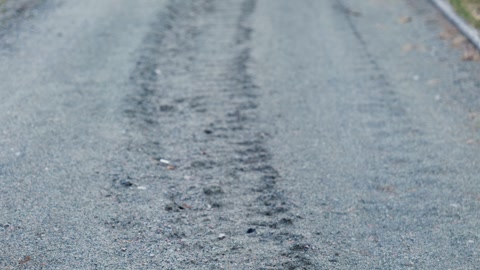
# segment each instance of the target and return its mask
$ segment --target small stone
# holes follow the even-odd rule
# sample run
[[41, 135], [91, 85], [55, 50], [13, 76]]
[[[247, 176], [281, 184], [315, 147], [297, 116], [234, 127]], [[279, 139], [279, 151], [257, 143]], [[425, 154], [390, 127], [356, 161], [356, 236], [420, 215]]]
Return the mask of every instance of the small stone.
[[133, 183], [127, 180], [121, 180], [120, 183], [122, 186], [127, 187], [132, 187], [133, 185]]
[[214, 202], [211, 204], [212, 208], [221, 208], [222, 206], [221, 202], [217, 202], [219, 201], [215, 202]]
[[290, 248], [290, 250], [297, 251], [306, 251], [310, 249], [310, 245], [309, 244], [305, 244], [295, 243], [297, 244], [293, 244]]
[[204, 194], [208, 196], [222, 194], [223, 192], [222, 188], [219, 186], [211, 186], [209, 187], [205, 187], [203, 190]]
[[165, 159], [160, 159], [159, 162], [165, 164], [170, 164], [170, 161]]
[[254, 228], [249, 228], [247, 231], [248, 234], [253, 233], [257, 230]]
[[218, 235], [218, 239], [221, 240], [225, 239], [226, 238], [226, 234], [222, 233]]
[[165, 205], [165, 210], [167, 211], [171, 211], [175, 209], [175, 204], [171, 203]]

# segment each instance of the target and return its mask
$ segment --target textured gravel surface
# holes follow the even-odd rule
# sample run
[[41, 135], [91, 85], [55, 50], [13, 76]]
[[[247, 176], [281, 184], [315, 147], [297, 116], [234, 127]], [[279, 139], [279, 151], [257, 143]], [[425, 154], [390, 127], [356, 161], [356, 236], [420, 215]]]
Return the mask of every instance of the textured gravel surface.
[[0, 0], [0, 26], [3, 30], [7, 29], [12, 30], [11, 28], [18, 21], [35, 15], [40, 7], [47, 1], [44, 0]]
[[428, 1], [406, 0], [306, 0], [302, 1], [280, 0], [136, 0], [45, 0], [27, 8], [29, 14], [2, 27], [0, 42], [0, 269], [474, 269], [479, 265], [480, 225], [480, 166], [480, 94], [477, 89], [480, 82], [478, 62], [461, 61], [462, 50], [450, 45], [469, 46], [457, 41], [442, 40], [439, 35], [449, 25]]

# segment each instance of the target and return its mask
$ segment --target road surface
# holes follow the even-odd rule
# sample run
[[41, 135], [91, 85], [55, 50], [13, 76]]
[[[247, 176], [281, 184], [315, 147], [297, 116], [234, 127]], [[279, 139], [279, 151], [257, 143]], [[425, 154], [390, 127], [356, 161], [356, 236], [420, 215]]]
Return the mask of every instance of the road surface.
[[21, 10], [21, 17], [2, 24], [0, 41], [0, 269], [475, 269], [480, 263], [480, 102], [478, 62], [461, 61], [462, 51], [438, 36], [449, 25], [428, 1], [402, 0], [300, 0], [203, 0], [193, 1], [171, 0], [45, 0]]

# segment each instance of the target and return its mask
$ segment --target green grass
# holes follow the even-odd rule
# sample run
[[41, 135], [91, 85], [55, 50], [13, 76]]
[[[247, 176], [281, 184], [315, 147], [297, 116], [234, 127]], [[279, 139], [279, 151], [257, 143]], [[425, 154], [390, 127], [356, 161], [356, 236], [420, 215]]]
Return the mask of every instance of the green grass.
[[478, 29], [480, 29], [480, 0], [450, 0], [450, 2], [460, 16], [461, 16], [471, 24], [477, 28]]

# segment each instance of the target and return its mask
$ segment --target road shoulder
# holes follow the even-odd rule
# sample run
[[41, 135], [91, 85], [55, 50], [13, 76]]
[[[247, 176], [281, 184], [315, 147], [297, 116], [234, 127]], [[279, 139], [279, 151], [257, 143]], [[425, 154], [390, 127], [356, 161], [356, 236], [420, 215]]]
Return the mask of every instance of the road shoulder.
[[434, 4], [444, 15], [449, 20], [474, 44], [477, 49], [480, 49], [480, 35], [478, 31], [455, 12], [454, 8], [445, 0], [431, 0]]

